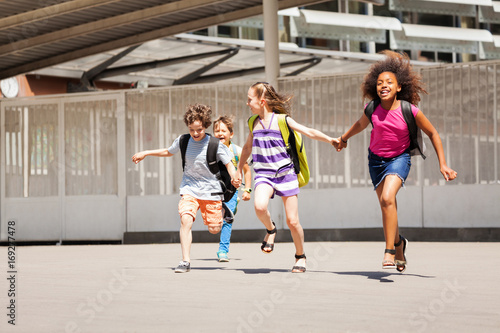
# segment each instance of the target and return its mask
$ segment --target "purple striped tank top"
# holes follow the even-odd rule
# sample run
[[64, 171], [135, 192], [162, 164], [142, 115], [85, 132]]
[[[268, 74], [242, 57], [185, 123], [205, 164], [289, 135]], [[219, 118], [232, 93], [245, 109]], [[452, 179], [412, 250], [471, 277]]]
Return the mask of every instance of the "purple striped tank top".
[[264, 129], [253, 130], [252, 156], [253, 160], [253, 168], [255, 173], [267, 177], [278, 177], [287, 174], [292, 170], [293, 172], [293, 165], [287, 152], [285, 144], [282, 138], [280, 130], [271, 129], [271, 126], [274, 120], [274, 112], [273, 114], [268, 128], [266, 129], [259, 116], [259, 121]]

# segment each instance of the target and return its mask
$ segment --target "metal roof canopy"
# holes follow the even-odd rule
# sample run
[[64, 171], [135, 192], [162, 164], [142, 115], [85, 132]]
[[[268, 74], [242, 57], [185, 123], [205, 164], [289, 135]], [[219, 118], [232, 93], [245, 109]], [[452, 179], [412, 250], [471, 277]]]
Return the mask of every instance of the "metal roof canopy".
[[491, 7], [487, 7], [483, 6], [479, 7], [479, 11], [478, 15], [479, 19], [480, 22], [489, 23], [500, 24], [500, 1], [492, 1], [492, 5]]
[[[258, 15], [263, 13], [262, 0], [140, 0], [53, 0], [49, 2], [26, 0], [17, 0], [14, 5], [10, 2], [0, 1], [0, 79], [9, 77], [88, 56], [161, 38]], [[278, 0], [279, 9], [308, 5], [326, 0]]]
[[298, 15], [290, 11], [281, 11], [280, 14], [288, 14], [291, 18], [291, 35], [294, 37], [304, 37], [330, 39], [344, 39], [367, 42], [386, 43], [386, 30], [402, 30], [401, 24], [399, 20], [395, 18], [378, 16], [371, 16], [356, 14], [351, 14], [309, 10], [298, 10]]
[[392, 49], [418, 49], [427, 51], [450, 52], [456, 52], [477, 54], [479, 51], [479, 42], [493, 42], [493, 36], [488, 30], [472, 29], [424, 25], [402, 24], [403, 31], [390, 31], [390, 43]]
[[[265, 59], [264, 55], [265, 41], [201, 36], [190, 34], [179, 34], [174, 36], [147, 42], [136, 48], [119, 49], [100, 54], [79, 59], [32, 72], [34, 74], [69, 77], [76, 78], [85, 77], [107, 81], [129, 83], [144, 80], [150, 84], [159, 86], [186, 83], [214, 82], [224, 80], [263, 80]], [[299, 75], [328, 75], [339, 73], [359, 72], [367, 70], [372, 63], [383, 58], [381, 54], [373, 54], [299, 48], [295, 43], [279, 43], [281, 76]], [[215, 67], [209, 67], [230, 52], [235, 52], [233, 56], [220, 63]], [[435, 63], [414, 63], [418, 65], [435, 65]], [[117, 59], [112, 65], [110, 59]]]
[[477, 12], [477, 6], [492, 6], [492, 0], [389, 0], [389, 9], [394, 10], [416, 12], [422, 13], [451, 15], [475, 17]]

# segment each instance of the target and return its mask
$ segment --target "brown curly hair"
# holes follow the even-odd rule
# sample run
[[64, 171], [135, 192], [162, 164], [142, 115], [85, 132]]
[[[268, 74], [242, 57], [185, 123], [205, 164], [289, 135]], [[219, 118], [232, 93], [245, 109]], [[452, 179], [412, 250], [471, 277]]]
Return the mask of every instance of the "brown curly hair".
[[263, 96], [269, 106], [274, 113], [284, 114], [291, 115], [292, 101], [293, 95], [282, 94], [278, 94], [272, 85], [266, 82], [257, 82], [250, 87], [255, 89], [258, 96]]
[[384, 72], [391, 72], [395, 74], [397, 82], [400, 86], [401, 90], [397, 95], [397, 100], [405, 100], [416, 106], [420, 100], [420, 93], [428, 94], [424, 87], [421, 76], [417, 72], [413, 71], [410, 59], [406, 53], [401, 54], [393, 51], [386, 50], [381, 52], [387, 57], [383, 60], [379, 61], [372, 65], [361, 86], [363, 98], [374, 99], [379, 98], [377, 94], [377, 84], [378, 76]]
[[209, 127], [212, 123], [211, 117], [212, 113], [211, 107], [206, 105], [200, 104], [195, 104], [193, 105], [189, 105], [183, 119], [187, 127], [196, 121], [200, 121], [205, 129]]

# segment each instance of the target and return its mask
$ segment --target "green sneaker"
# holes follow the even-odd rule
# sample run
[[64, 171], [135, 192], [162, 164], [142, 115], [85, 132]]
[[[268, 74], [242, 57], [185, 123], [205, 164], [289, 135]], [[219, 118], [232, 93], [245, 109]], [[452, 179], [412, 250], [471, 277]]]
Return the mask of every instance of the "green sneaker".
[[229, 260], [228, 255], [227, 257], [227, 252], [223, 251], [219, 251], [218, 253], [217, 251], [217, 254], [219, 262], [228, 262]]

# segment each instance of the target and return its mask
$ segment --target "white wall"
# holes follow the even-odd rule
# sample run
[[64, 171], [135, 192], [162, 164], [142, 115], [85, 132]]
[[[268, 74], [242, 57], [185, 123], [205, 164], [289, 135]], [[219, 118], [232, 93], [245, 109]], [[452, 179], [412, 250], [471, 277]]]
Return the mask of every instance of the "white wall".
[[[491, 185], [457, 185], [426, 187], [410, 186], [400, 190], [397, 198], [398, 202], [399, 223], [401, 227], [425, 228], [442, 227], [446, 228], [489, 227], [500, 228], [500, 184]], [[380, 210], [377, 197], [372, 188], [302, 190], [299, 196], [299, 211], [301, 223], [305, 229], [377, 228], [382, 226]], [[177, 211], [178, 195], [169, 196], [139, 197], [128, 197], [127, 211], [129, 232], [140, 231], [178, 231], [180, 222]], [[253, 210], [253, 201], [247, 202], [240, 201], [233, 230], [261, 229], [262, 225], [257, 219]], [[286, 228], [286, 224], [282, 202], [278, 196], [271, 200], [270, 210], [273, 218], [279, 227]], [[192, 230], [206, 230], [199, 215]]]

